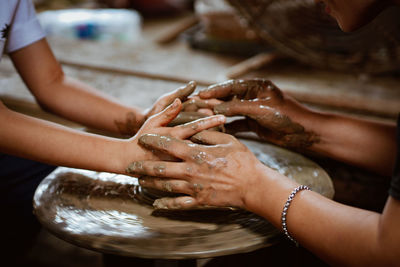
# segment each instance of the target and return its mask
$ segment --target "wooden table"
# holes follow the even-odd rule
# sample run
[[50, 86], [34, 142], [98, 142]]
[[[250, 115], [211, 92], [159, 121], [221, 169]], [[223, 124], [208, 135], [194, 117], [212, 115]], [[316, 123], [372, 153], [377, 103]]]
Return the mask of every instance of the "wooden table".
[[[197, 81], [199, 85], [205, 86], [228, 79], [227, 74], [231, 68], [244, 61], [244, 57], [223, 55], [192, 49], [184, 41], [178, 40], [162, 45], [155, 42], [163, 35], [174, 28], [182, 20], [186, 20], [187, 16], [175, 18], [144, 21], [142, 37], [133, 43], [103, 43], [88, 41], [53, 39], [49, 40], [57, 59], [63, 64], [67, 74], [82, 80], [122, 100], [134, 104], [149, 106], [159, 95], [191, 80]], [[353, 74], [333, 72], [311, 68], [286, 59], [278, 60], [261, 69], [244, 74], [241, 78], [250, 78], [254, 77], [270, 79], [286, 92], [294, 96], [301, 101], [327, 109], [333, 109], [339, 112], [348, 112], [376, 118], [393, 120], [400, 111], [400, 81], [397, 75], [370, 76], [366, 74]], [[0, 96], [7, 103], [10, 98], [20, 98], [33, 102], [33, 99], [24, 88], [6, 58], [0, 65], [0, 75], [1, 79]], [[146, 96], [141, 99], [140, 91], [150, 87], [154, 90], [146, 91]]]

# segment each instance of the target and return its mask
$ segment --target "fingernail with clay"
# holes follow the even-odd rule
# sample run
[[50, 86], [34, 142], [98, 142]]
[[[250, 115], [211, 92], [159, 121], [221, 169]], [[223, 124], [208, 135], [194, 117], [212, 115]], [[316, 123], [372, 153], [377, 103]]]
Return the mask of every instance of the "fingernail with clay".
[[192, 88], [196, 88], [197, 84], [195, 81], [191, 81], [188, 83], [188, 87]]
[[186, 97], [193, 93], [197, 85], [195, 81], [190, 81], [189, 83], [178, 90], [178, 97]]

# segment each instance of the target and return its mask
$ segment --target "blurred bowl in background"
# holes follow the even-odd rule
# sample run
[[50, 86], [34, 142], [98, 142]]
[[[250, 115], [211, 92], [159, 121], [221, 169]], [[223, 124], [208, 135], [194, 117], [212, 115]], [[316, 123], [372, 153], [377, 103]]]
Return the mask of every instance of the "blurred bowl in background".
[[72, 39], [81, 39], [101, 41], [133, 42], [139, 38], [141, 34], [141, 17], [138, 12], [133, 10], [117, 9], [68, 9], [64, 10], [46, 11], [39, 14], [38, 17], [41, 24], [48, 37], [55, 36]]
[[248, 22], [261, 38], [281, 52], [306, 64], [321, 68], [353, 72], [376, 73], [395, 72], [400, 70], [400, 17], [400, 7], [388, 8], [369, 24], [352, 33], [345, 33], [339, 28], [335, 20], [330, 17], [324, 10], [324, 6], [317, 5], [314, 0], [249, 0], [245, 1], [237, 0], [228, 0]]

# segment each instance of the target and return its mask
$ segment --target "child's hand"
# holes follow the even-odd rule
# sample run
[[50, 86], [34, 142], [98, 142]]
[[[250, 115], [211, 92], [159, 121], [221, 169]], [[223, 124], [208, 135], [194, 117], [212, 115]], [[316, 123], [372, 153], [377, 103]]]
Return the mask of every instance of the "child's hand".
[[203, 130], [218, 126], [225, 123], [225, 117], [222, 115], [217, 115], [203, 118], [184, 124], [173, 127], [165, 127], [169, 123], [178, 115], [182, 108], [182, 104], [179, 99], [175, 99], [175, 101], [163, 111], [157, 114], [152, 116], [145, 122], [136, 135], [128, 140], [129, 144], [125, 148], [122, 160], [124, 163], [126, 168], [130, 162], [135, 161], [162, 159], [167, 159], [171, 160], [171, 158], [166, 157], [160, 153], [147, 150], [138, 144], [138, 138], [144, 134], [154, 134], [168, 136], [180, 139], [186, 139]]
[[193, 93], [196, 87], [196, 82], [192, 81], [187, 84], [187, 85], [180, 87], [175, 90], [171, 92], [161, 96], [155, 103], [151, 109], [145, 111], [144, 120], [146, 120], [153, 115], [157, 114], [163, 110], [169, 105], [177, 98], [184, 102], [188, 97], [190, 95]]

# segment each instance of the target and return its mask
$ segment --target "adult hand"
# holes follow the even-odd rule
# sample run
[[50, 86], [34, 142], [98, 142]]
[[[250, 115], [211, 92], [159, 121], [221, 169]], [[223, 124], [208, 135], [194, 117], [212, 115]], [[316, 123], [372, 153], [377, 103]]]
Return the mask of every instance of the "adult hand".
[[125, 167], [134, 159], [141, 160], [145, 160], [165, 158], [166, 157], [159, 153], [153, 153], [143, 148], [142, 146], [138, 145], [138, 140], [141, 135], [150, 133], [153, 134], [165, 135], [179, 139], [186, 139], [203, 130], [217, 126], [225, 122], [225, 117], [221, 115], [217, 115], [203, 118], [187, 123], [173, 127], [166, 127], [178, 114], [182, 108], [182, 104], [179, 99], [175, 99], [175, 101], [163, 111], [149, 118], [143, 125], [135, 136], [127, 140], [128, 144], [125, 148], [125, 152], [122, 156]]
[[234, 134], [238, 132], [251, 131], [255, 132], [260, 138], [286, 147], [301, 148], [309, 147], [314, 143], [319, 141], [319, 137], [308, 127], [312, 121], [311, 111], [297, 102], [292, 98], [284, 94], [270, 81], [263, 79], [255, 79], [251, 80], [232, 80], [222, 83], [214, 85], [203, 91], [199, 92], [200, 99], [210, 99], [215, 98], [224, 100], [223, 103], [215, 105], [213, 109], [215, 114], [222, 114], [226, 116], [246, 116], [246, 119], [233, 122], [226, 126], [227, 132]]
[[217, 99], [202, 99], [198, 96], [190, 96], [183, 104], [183, 108], [182, 110], [186, 112], [197, 112], [209, 116], [214, 115], [213, 108], [217, 105], [223, 102]]
[[139, 143], [150, 150], [164, 153], [181, 160], [181, 162], [151, 161], [141, 161], [131, 163], [127, 170], [130, 174], [144, 176], [138, 181], [143, 186], [176, 193], [181, 193], [189, 195], [175, 198], [163, 198], [155, 201], [154, 206], [160, 209], [188, 209], [200, 206], [228, 206], [245, 208], [246, 193], [251, 192], [250, 188], [256, 184], [256, 177], [260, 177], [261, 173], [266, 168], [244, 144], [240, 143], [234, 136], [214, 131], [203, 131], [191, 137], [193, 142], [184, 141], [171, 137], [154, 134], [147, 134], [139, 137]]

